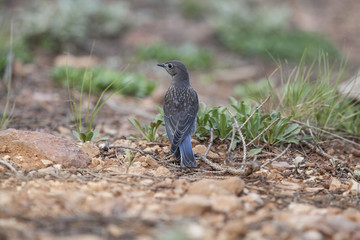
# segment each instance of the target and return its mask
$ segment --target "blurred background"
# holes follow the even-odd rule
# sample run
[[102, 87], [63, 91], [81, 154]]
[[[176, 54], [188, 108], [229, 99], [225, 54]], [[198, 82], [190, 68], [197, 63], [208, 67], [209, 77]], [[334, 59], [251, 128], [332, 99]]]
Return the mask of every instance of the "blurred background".
[[[356, 0], [238, 0], [210, 1], [200, 0], [172, 0], [168, 1], [152, 0], [112, 1], [88, 0], [0, 0], [0, 76], [5, 75], [9, 53], [13, 53], [13, 70], [12, 97], [16, 103], [10, 127], [37, 129], [42, 128], [59, 129], [59, 126], [67, 126], [71, 120], [67, 99], [66, 81], [70, 78], [80, 88], [84, 73], [85, 69], [90, 69], [94, 90], [100, 92], [127, 67], [122, 76], [125, 88], [108, 102], [98, 124], [105, 126], [103, 131], [119, 136], [127, 134], [130, 128], [126, 118], [135, 116], [146, 121], [153, 118], [169, 84], [169, 76], [161, 69], [156, 67], [157, 63], [175, 59], [183, 61], [189, 69], [193, 87], [198, 91], [201, 102], [211, 105], [228, 104], [230, 96], [241, 99], [263, 100], [268, 93], [268, 79], [275, 82], [279, 80], [273, 73], [283, 62], [290, 69], [301, 61], [310, 64], [323, 52], [331, 63], [338, 63], [348, 59], [344, 80], [357, 74], [360, 55], [360, 2]], [[6, 100], [6, 81], [0, 84], [1, 104]]]

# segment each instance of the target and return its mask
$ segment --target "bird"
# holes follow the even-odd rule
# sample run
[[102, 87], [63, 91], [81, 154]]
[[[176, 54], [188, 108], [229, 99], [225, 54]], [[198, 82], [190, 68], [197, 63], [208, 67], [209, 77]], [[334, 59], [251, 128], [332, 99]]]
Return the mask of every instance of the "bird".
[[163, 68], [171, 75], [172, 82], [165, 95], [163, 104], [164, 116], [164, 120], [166, 132], [171, 145], [170, 151], [177, 160], [180, 160], [181, 167], [196, 167], [197, 165], [193, 152], [191, 142], [191, 136], [196, 132], [196, 123], [199, 106], [198, 96], [196, 92], [190, 84], [189, 74], [185, 66], [182, 62], [175, 60], [156, 65]]

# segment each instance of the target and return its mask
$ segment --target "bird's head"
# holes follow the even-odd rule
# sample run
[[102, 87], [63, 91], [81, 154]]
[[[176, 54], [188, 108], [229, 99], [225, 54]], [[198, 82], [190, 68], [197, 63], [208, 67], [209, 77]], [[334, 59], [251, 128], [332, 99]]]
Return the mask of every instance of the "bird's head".
[[157, 66], [162, 67], [173, 77], [184, 77], [188, 78], [188, 74], [187, 70], [185, 66], [182, 62], [173, 60], [175, 61], [171, 61], [161, 64], [157, 64]]

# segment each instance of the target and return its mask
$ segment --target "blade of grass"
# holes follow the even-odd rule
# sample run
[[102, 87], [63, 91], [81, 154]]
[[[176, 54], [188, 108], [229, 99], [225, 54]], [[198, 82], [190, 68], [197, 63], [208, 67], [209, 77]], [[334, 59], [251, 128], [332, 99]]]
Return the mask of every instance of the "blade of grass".
[[[7, 63], [6, 68], [4, 72], [4, 80], [7, 81], [6, 88], [7, 93], [5, 106], [2, 115], [0, 123], [0, 128], [6, 128], [11, 118], [8, 113], [10, 104], [11, 93], [12, 83], [12, 73], [13, 53], [13, 23], [11, 20], [10, 33], [10, 49], [7, 58]], [[15, 104], [15, 103], [14, 103], [13, 108], [14, 110]]]
[[89, 84], [88, 99], [87, 106], [86, 117], [85, 117], [87, 125], [89, 122], [89, 118], [90, 108], [91, 98], [92, 82], [92, 76], [89, 80]]
[[114, 91], [111, 93], [110, 93], [108, 97], [106, 97], [104, 101], [100, 104], [101, 101], [104, 96], [104, 95], [111, 86], [122, 76], [123, 72], [127, 69], [129, 65], [127, 65], [121, 72], [118, 78], [113, 80], [102, 92], [91, 114], [90, 120], [88, 126], [87, 131], [90, 131], [94, 120], [100, 110], [106, 102], [112, 95], [116, 93], [116, 91]]

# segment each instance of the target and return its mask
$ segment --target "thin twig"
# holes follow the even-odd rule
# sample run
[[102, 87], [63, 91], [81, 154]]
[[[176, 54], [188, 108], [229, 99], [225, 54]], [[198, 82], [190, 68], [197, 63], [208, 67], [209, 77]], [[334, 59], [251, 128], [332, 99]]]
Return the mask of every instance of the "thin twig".
[[210, 150], [212, 145], [213, 145], [213, 128], [211, 128], [210, 133], [210, 141], [207, 149], [204, 155], [206, 158]]
[[233, 143], [235, 139], [236, 132], [235, 130], [235, 126], [238, 127], [237, 128], [243, 144], [243, 165], [246, 161], [246, 157], [247, 153], [246, 148], [249, 144], [245, 144], [245, 141], [243, 136], [241, 130], [246, 124], [261, 107], [270, 99], [270, 96], [269, 96], [250, 114], [249, 116], [239, 128], [239, 126], [235, 116], [231, 113], [229, 109], [227, 109], [230, 114], [233, 118], [234, 121], [233, 130], [231, 141], [227, 152], [226, 155], [228, 160], [230, 160], [230, 154]]
[[207, 164], [214, 169], [222, 172], [225, 173], [227, 172], [231, 174], [244, 176], [247, 175], [248, 175], [246, 170], [244, 169], [237, 169], [229, 167], [223, 167], [220, 165], [211, 161], [204, 156], [205, 155], [200, 155], [200, 160]]
[[304, 140], [300, 142], [303, 143], [310, 148], [315, 150], [317, 154], [318, 153], [320, 155], [325, 157], [329, 159], [337, 159], [335, 158], [324, 151], [320, 148], [318, 148], [310, 143]]
[[[169, 161], [165, 161], [168, 159], [172, 157], [174, 155], [172, 154], [161, 159], [158, 156], [155, 152], [150, 151], [146, 151], [144, 150], [131, 147], [123, 146], [107, 146], [107, 149], [128, 149], [130, 150], [139, 152], [143, 154], [148, 154], [150, 155], [156, 160], [160, 163], [164, 163], [168, 165], [176, 167], [176, 166], [169, 163]], [[172, 159], [171, 162], [173, 161]]]
[[279, 155], [272, 159], [261, 165], [261, 168], [263, 168], [269, 164], [275, 161], [285, 154], [290, 147], [291, 145], [291, 143], [289, 143], [285, 150], [279, 154]]
[[281, 119], [279, 118], [275, 120], [267, 127], [259, 134], [251, 141], [246, 145], [248, 146], [250, 145], [255, 141], [261, 136], [271, 127]]
[[121, 146], [109, 146], [109, 149], [119, 149], [117, 148], [123, 149], [127, 149], [140, 152], [140, 153], [153, 155], [156, 158], [158, 158], [157, 154], [155, 152], [149, 151], [144, 151], [144, 150], [131, 147]]
[[269, 95], [258, 107], [254, 110], [246, 120], [240, 127], [241, 130], [245, 125], [252, 117], [269, 99], [270, 97]]
[[360, 144], [345, 138], [340, 136], [341, 135], [338, 135], [334, 133], [332, 133], [323, 129], [313, 126], [312, 126], [309, 124], [304, 123], [296, 120], [291, 120], [294, 122], [308, 127], [311, 128], [316, 129], [314, 130], [320, 131], [331, 136], [338, 138], [346, 142], [350, 143], [359, 147], [360, 147]]
[[[204, 155], [198, 154], [197, 155], [199, 158], [201, 160], [217, 171], [210, 171], [208, 172], [215, 173], [225, 173], [227, 172], [235, 175], [239, 175], [243, 176], [248, 175], [252, 172], [252, 167], [250, 167], [247, 169], [246, 170], [242, 169], [237, 169], [229, 167], [223, 167], [220, 165], [211, 161], [207, 158], [207, 155], [213, 143], [213, 131], [211, 131], [210, 134], [210, 141], [207, 150]], [[203, 170], [199, 170], [197, 171], [201, 171]], [[207, 170], [203, 171], [206, 172], [206, 171]]]
[[18, 171], [9, 163], [5, 160], [4, 159], [0, 159], [0, 163], [4, 165], [12, 171], [17, 175], [19, 175]]
[[[206, 175], [201, 176], [198, 174], [194, 175], [188, 176], [190, 175], [179, 176], [178, 178], [182, 179], [186, 179], [194, 182], [195, 181], [201, 180], [204, 179], [226, 179], [230, 177], [228, 176], [216, 176]], [[202, 169], [198, 169], [195, 171], [199, 172], [203, 172]], [[205, 169], [205, 173], [207, 173], [207, 171], [209, 171], [210, 174], [212, 172], [208, 170], [206, 170]], [[213, 171], [215, 173], [218, 171]]]
[[[278, 155], [274, 153], [265, 153], [263, 154], [259, 154], [255, 155], [258, 157], [256, 158], [261, 158], [274, 157]], [[242, 157], [233, 156], [232, 159], [233, 160], [241, 159], [243, 157], [241, 156]], [[211, 158], [214, 159], [223, 159], [222, 157], [218, 157], [216, 158]], [[250, 157], [248, 154], [247, 157]]]
[[[158, 160], [159, 163], [163, 163], [168, 164], [168, 163], [176, 161], [175, 157], [174, 159], [170, 159], [171, 158], [173, 157], [173, 154], [170, 154], [170, 155], [163, 157], [163, 158]], [[170, 160], [168, 160], [169, 158]]]
[[115, 152], [116, 158], [119, 162], [122, 166], [124, 163], [124, 162], [120, 157], [119, 159], [117, 148], [115, 148]]
[[174, 156], [172, 155], [174, 154], [171, 154], [161, 159], [163, 161], [164, 161]]
[[227, 169], [214, 171], [202, 169], [197, 169], [198, 172], [201, 172], [213, 174], [223, 174], [227, 171], [225, 170]]
[[[308, 130], [311, 136], [313, 141], [314, 141], [315, 148], [319, 149], [319, 150], [323, 151], [317, 142], [314, 135], [313, 134], [312, 130], [311, 129], [310, 127]], [[307, 119], [307, 123], [309, 126], [309, 122]], [[305, 135], [305, 134], [303, 131], [302, 133]]]
[[157, 188], [155, 188], [144, 186], [138, 183], [135, 183], [128, 181], [115, 178], [106, 176], [107, 175], [100, 175], [88, 170], [85, 171], [85, 172], [90, 175], [99, 179], [103, 179], [108, 181], [122, 184], [129, 185], [135, 187], [141, 188], [149, 190], [153, 190]]
[[244, 169], [242, 168], [238, 169], [230, 167], [223, 167], [218, 164], [213, 162], [208, 159], [203, 155], [200, 155], [200, 160], [207, 164], [211, 167], [216, 170], [218, 170], [218, 173], [228, 173], [241, 176], [247, 176], [251, 174], [257, 167], [253, 162], [250, 163], [240, 164], [244, 166], [248, 166], [248, 168]]
[[[233, 119], [234, 123], [235, 124], [239, 134], [242, 141], [243, 147], [243, 159], [242, 163], [244, 164], [246, 161], [247, 152], [246, 149], [246, 145], [245, 140], [242, 133], [238, 123], [235, 115], [227, 108], [228, 113], [229, 112]], [[244, 167], [243, 165], [242, 168]]]
[[140, 178], [138, 179], [145, 178], [160, 179], [164, 179], [170, 177], [168, 176], [155, 176], [148, 174], [140, 174], [126, 173], [122, 173], [110, 171], [105, 170], [103, 174], [108, 177], [114, 177], [127, 178], [131, 177], [132, 178]]
[[269, 153], [271, 152], [267, 153], [259, 154], [254, 155], [258, 158], [273, 157], [277, 156], [277, 154], [273, 153]]
[[236, 132], [235, 124], [233, 124], [233, 130], [230, 144], [228, 149], [226, 153], [227, 159], [228, 160], [230, 160], [230, 156], [232, 147], [234, 143]]

